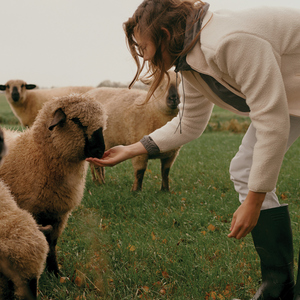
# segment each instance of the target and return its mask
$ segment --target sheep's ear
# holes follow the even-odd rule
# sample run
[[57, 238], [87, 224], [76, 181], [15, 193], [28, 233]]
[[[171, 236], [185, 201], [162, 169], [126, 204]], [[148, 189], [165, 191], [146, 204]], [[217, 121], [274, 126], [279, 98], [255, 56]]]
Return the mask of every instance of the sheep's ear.
[[66, 120], [66, 116], [62, 109], [60, 108], [55, 111], [53, 119], [49, 127], [49, 130], [53, 130], [54, 127], [58, 125], [62, 125]]
[[5, 91], [6, 89], [6, 85], [0, 85], [0, 90], [1, 90]]
[[36, 86], [35, 84], [26, 84], [25, 86], [27, 90], [33, 89], [37, 87]]

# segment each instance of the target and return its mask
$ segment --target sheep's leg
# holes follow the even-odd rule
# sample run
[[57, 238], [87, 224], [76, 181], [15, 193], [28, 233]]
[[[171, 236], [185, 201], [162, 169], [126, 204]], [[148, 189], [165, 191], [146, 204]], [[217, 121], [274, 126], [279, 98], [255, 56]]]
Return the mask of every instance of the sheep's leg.
[[163, 162], [162, 161], [161, 168], [161, 174], [162, 178], [161, 191], [169, 191], [169, 174], [170, 168], [167, 168], [163, 166]]
[[131, 190], [134, 191], [138, 191], [142, 190], [142, 184], [144, 176], [145, 170], [147, 169], [144, 169], [140, 170], [135, 170], [134, 173], [135, 179]]
[[[57, 238], [57, 226], [47, 225], [52, 227], [50, 231], [41, 231], [43, 232], [45, 236], [49, 246], [49, 250], [46, 261], [46, 268], [50, 273], [54, 273], [56, 277], [58, 277], [59, 271], [58, 265], [56, 252]], [[41, 227], [40, 225], [40, 228], [45, 228], [48, 226]]]
[[161, 174], [162, 178], [161, 191], [169, 191], [169, 175], [170, 169], [177, 155], [173, 155], [173, 156], [166, 158], [162, 158], [161, 161]]
[[48, 272], [53, 273], [57, 278], [60, 272], [59, 271], [57, 259], [56, 248], [58, 238], [61, 234], [67, 222], [68, 218], [68, 214], [58, 216], [54, 214], [48, 214], [44, 212], [40, 212], [35, 218], [40, 229], [44, 234], [49, 246], [49, 250], [46, 261], [46, 268]]
[[142, 190], [142, 184], [144, 176], [145, 171], [146, 171], [148, 159], [148, 156], [143, 155], [141, 156], [137, 156], [133, 158], [132, 159], [132, 163], [134, 170], [134, 177], [135, 177], [133, 185], [131, 190], [134, 191], [138, 191]]
[[54, 273], [57, 278], [59, 274], [58, 262], [57, 261], [56, 249], [57, 239], [53, 239], [52, 240], [51, 235], [46, 235], [46, 238], [48, 242], [49, 246], [49, 251], [46, 262], [46, 267], [49, 273]]

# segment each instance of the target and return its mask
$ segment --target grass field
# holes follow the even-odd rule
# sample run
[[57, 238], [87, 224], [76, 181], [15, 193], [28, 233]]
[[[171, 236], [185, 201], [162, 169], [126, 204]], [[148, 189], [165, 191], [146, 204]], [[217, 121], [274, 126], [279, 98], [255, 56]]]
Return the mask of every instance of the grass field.
[[[239, 298], [243, 300], [250, 299], [259, 285], [260, 275], [260, 264], [250, 236], [238, 241], [227, 237], [232, 216], [239, 204], [237, 195], [229, 178], [228, 170], [231, 159], [237, 150], [242, 138], [243, 134], [225, 130], [230, 123], [235, 125], [235, 131], [242, 131], [248, 121], [244, 118], [231, 121], [235, 116], [216, 108], [208, 129], [200, 138], [182, 147], [179, 155], [170, 173], [170, 192], [160, 192], [160, 161], [151, 161], [146, 172], [142, 192], [129, 192], [134, 178], [130, 160], [111, 168], [106, 168], [106, 184], [101, 186], [92, 183], [90, 171], [87, 176], [85, 193], [81, 205], [71, 214], [67, 226], [58, 243], [58, 256], [61, 273], [61, 278], [55, 278], [46, 272], [42, 274], [39, 284], [39, 299], [89, 299], [198, 299], [202, 300]], [[278, 182], [277, 192], [283, 203], [289, 204], [294, 235], [295, 265], [295, 275], [299, 246], [299, 220], [300, 216], [299, 195], [300, 139], [290, 149], [286, 155]], [[0, 116], [6, 116], [4, 126], [18, 126], [11, 123], [13, 118], [6, 102], [0, 97]]]

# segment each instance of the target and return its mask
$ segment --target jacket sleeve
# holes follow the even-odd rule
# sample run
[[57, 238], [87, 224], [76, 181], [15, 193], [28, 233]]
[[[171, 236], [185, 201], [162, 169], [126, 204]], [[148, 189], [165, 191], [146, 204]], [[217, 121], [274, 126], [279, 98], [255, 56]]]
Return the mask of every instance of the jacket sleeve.
[[166, 124], [149, 135], [151, 138], [159, 148], [161, 153], [174, 149], [199, 137], [205, 129], [208, 123], [213, 108], [213, 104], [203, 96], [201, 92], [195, 88], [186, 80], [185, 75], [193, 76], [193, 71], [184, 71], [182, 81], [182, 92], [178, 115]]
[[253, 160], [248, 183], [249, 190], [257, 192], [269, 192], [275, 188], [284, 155], [289, 134], [289, 118], [287, 97], [285, 92], [285, 88], [280, 68], [280, 55], [276, 53], [270, 43], [264, 39], [250, 34], [240, 33], [235, 33], [224, 38], [217, 49], [215, 57], [215, 62], [220, 70], [233, 78], [241, 87], [241, 91], [246, 97], [246, 101], [251, 110], [249, 115], [256, 130], [256, 135], [257, 141], [254, 147]]

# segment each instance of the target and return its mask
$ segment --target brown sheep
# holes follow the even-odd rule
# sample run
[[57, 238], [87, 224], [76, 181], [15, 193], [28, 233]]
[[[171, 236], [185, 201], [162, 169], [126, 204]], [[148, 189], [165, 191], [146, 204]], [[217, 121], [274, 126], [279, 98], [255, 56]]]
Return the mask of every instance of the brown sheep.
[[[7, 300], [15, 299], [30, 300], [37, 299], [37, 290], [38, 280], [44, 269], [47, 255], [49, 248], [45, 236], [40, 231], [37, 224], [30, 213], [18, 207], [7, 185], [0, 179], [0, 271], [0, 300]], [[5, 153], [5, 147], [2, 130], [0, 128], [0, 156], [1, 160]]]
[[[177, 115], [178, 111], [179, 98], [178, 87], [180, 80], [177, 82], [175, 72], [169, 71], [170, 80], [169, 87], [167, 77], [146, 105], [144, 103], [147, 95], [147, 91], [134, 89], [130, 90], [125, 88], [98, 88], [90, 91], [85, 94], [93, 97], [104, 105], [107, 115], [107, 127], [104, 133], [104, 137], [107, 149], [117, 145], [128, 145], [139, 141], [143, 136], [148, 134], [161, 127]], [[177, 149], [151, 157], [147, 155], [140, 155], [131, 159], [134, 170], [134, 182], [132, 187], [132, 191], [141, 190], [144, 174], [147, 167], [148, 159], [161, 159], [161, 173], [162, 179], [161, 190], [169, 190], [169, 172], [179, 152], [180, 147]], [[104, 168], [98, 167], [90, 164], [94, 182], [104, 183]]]
[[[8, 185], [20, 208], [24, 209], [31, 213], [38, 224], [44, 226], [51, 225], [53, 229], [46, 236], [50, 248], [46, 264], [47, 270], [58, 275], [59, 271], [56, 254], [56, 247], [57, 241], [67, 223], [68, 218], [73, 209], [79, 204], [82, 198], [85, 186], [85, 181], [88, 165], [85, 159], [92, 156], [101, 158], [105, 148], [102, 131], [105, 127], [105, 117], [101, 104], [87, 97], [83, 98], [80, 94], [72, 94], [45, 103], [40, 111], [32, 127], [18, 134], [10, 143], [10, 149], [0, 169], [0, 178]], [[16, 134], [8, 130], [4, 130], [5, 135]]]
[[23, 126], [27, 127], [31, 127], [36, 117], [38, 112], [42, 107], [45, 102], [50, 100], [55, 97], [67, 95], [71, 93], [84, 93], [94, 88], [90, 86], [73, 86], [63, 87], [48, 89], [36, 89], [36, 84], [28, 84], [22, 80], [10, 80], [4, 85], [0, 85], [0, 90], [5, 91], [6, 98], [13, 112]]

